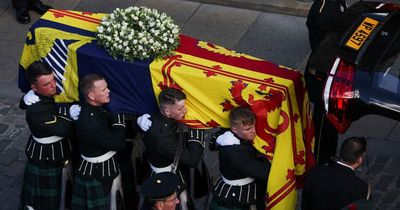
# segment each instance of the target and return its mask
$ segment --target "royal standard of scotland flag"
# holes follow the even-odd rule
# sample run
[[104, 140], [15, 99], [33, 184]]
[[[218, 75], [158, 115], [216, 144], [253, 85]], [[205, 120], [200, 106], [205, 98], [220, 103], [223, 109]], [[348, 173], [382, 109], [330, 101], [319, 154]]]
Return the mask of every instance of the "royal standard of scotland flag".
[[156, 97], [163, 87], [173, 87], [181, 89], [187, 96], [187, 105], [188, 111], [183, 122], [189, 126], [196, 128], [228, 127], [228, 113], [233, 107], [241, 105], [250, 107], [257, 117], [256, 126], [257, 136], [253, 143], [254, 147], [266, 155], [272, 164], [268, 182], [266, 202], [268, 209], [294, 209], [296, 202], [296, 188], [304, 174], [313, 164], [312, 148], [314, 136], [309, 103], [302, 76], [299, 72], [215, 45], [182, 35], [180, 37], [180, 45], [173, 56], [157, 60], [136, 61], [131, 63], [115, 59], [108, 55], [105, 50], [98, 46], [94, 36], [101, 19], [105, 14], [57, 10], [50, 10], [29, 29], [20, 63], [19, 86], [23, 92], [28, 91], [29, 86], [23, 74], [31, 63], [38, 60], [48, 63], [53, 69], [57, 80], [57, 103], [79, 101], [78, 83], [80, 77], [90, 73], [96, 73], [104, 76], [110, 88], [111, 101], [108, 105], [111, 111], [123, 113], [152, 113], [158, 110]]

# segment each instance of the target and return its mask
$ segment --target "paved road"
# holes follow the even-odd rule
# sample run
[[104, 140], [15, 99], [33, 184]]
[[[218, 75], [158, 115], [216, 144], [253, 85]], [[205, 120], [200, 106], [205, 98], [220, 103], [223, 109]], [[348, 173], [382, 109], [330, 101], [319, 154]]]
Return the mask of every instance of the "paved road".
[[[88, 0], [70, 0], [66, 1], [54, 0], [42, 0], [58, 9], [66, 9], [84, 11], [109, 12], [118, 7], [123, 8], [133, 5], [144, 5], [161, 10], [172, 16], [176, 22], [182, 29], [182, 33], [245, 53], [293, 68], [303, 70], [305, 60], [309, 51], [305, 18], [301, 16], [294, 16], [263, 12], [266, 10], [252, 10], [202, 3], [198, 1], [166, 0], [118, 0], [110, 1]], [[24, 113], [18, 109], [17, 104], [21, 94], [17, 88], [17, 72], [19, 60], [25, 38], [29, 25], [21, 25], [16, 22], [10, 1], [2, 0], [0, 4], [0, 127], [0, 208], [7, 210], [17, 209], [18, 199], [25, 159], [24, 150], [29, 131], [25, 122]], [[361, 176], [367, 180], [369, 178], [373, 188], [373, 197], [380, 209], [400, 209], [400, 126], [398, 122], [378, 116], [372, 115], [363, 118], [352, 125], [348, 132], [339, 138], [343, 140], [346, 137], [354, 135], [368, 137], [368, 147], [369, 167], [365, 166], [359, 172]], [[280, 4], [298, 3], [293, 0], [274, 0]], [[217, 174], [218, 170], [216, 161], [208, 161], [214, 163], [211, 167], [213, 174]], [[207, 160], [216, 160], [216, 154], [207, 152]], [[271, 3], [271, 1], [241, 1], [244, 2], [264, 2]], [[39, 16], [32, 13], [32, 19], [36, 20]], [[225, 5], [229, 4], [229, 0], [225, 0]], [[223, 1], [214, 1], [218, 3]]]

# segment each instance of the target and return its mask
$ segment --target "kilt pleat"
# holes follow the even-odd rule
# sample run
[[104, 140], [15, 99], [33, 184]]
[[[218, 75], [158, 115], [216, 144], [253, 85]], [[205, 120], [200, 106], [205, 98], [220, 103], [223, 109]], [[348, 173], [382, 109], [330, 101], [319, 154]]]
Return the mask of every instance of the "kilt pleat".
[[84, 179], [80, 176], [76, 176], [74, 180], [71, 210], [110, 210], [110, 195], [111, 187], [112, 183], [103, 183], [98, 181], [94, 179]]
[[28, 161], [25, 168], [24, 175], [24, 180], [22, 188], [21, 195], [20, 209], [27, 205], [31, 206], [35, 209], [52, 210], [57, 210], [59, 209], [61, 193], [61, 182], [63, 166], [55, 166], [39, 167], [34, 165]]

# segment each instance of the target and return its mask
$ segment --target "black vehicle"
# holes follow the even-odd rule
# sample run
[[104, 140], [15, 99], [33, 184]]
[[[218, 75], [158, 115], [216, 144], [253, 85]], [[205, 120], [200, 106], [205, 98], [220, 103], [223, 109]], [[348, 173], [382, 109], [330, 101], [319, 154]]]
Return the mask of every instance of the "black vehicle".
[[343, 16], [339, 18], [334, 28], [321, 43], [309, 61], [309, 68], [323, 74], [326, 81], [323, 93], [324, 105], [328, 118], [341, 134], [348, 129], [352, 122], [367, 114], [376, 114], [400, 121], [400, 4], [373, 2], [357, 2], [347, 9]]

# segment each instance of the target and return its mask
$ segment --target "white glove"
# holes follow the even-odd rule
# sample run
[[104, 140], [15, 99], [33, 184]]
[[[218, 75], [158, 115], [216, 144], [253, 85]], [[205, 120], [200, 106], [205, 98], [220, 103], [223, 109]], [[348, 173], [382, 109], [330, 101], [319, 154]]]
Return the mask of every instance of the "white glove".
[[23, 100], [25, 104], [29, 106], [30, 105], [34, 104], [40, 101], [40, 98], [35, 94], [33, 90], [28, 91], [25, 95], [24, 94]]
[[149, 114], [145, 114], [143, 115], [139, 117], [138, 116], [137, 123], [139, 126], [143, 131], [147, 131], [151, 126], [152, 125], [152, 121], [148, 119], [151, 117]]
[[70, 117], [74, 120], [77, 120], [79, 118], [80, 110], [81, 112], [81, 107], [79, 105], [75, 104], [71, 106], [69, 110]]

